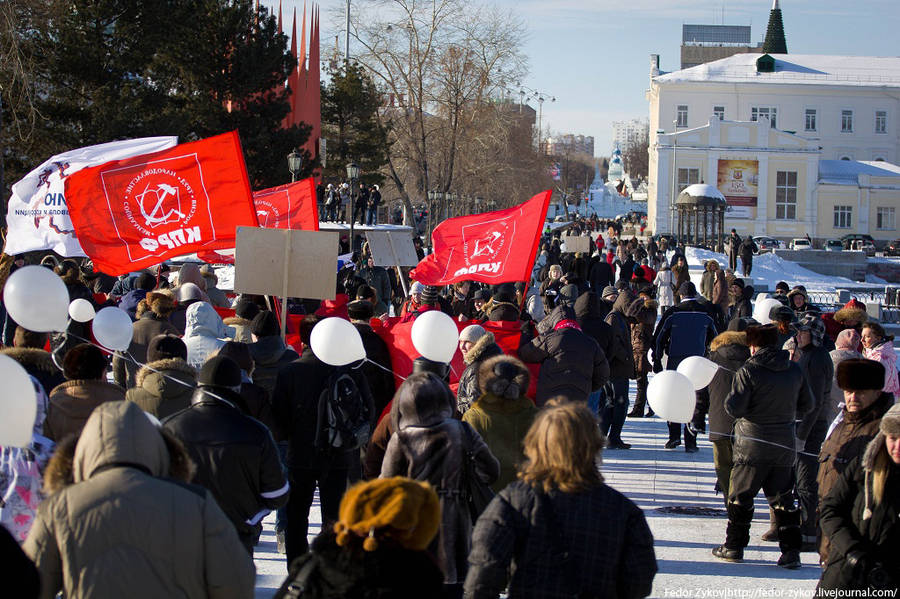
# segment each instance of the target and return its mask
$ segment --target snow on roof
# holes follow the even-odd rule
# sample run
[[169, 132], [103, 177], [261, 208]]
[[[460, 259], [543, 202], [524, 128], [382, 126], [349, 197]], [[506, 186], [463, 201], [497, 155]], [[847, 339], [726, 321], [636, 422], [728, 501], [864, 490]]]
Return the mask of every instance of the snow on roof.
[[692, 184], [686, 188], [681, 192], [693, 197], [709, 197], [725, 199], [724, 195], [714, 186], [707, 184]]
[[775, 60], [775, 73], [757, 72], [756, 63], [761, 54], [741, 53], [715, 61], [657, 76], [653, 80], [660, 84], [686, 82], [720, 82], [724, 83], [757, 82], [777, 84], [795, 84], [849, 86], [886, 86], [900, 87], [900, 57], [879, 57], [779, 54], [771, 55]]
[[820, 160], [818, 182], [842, 185], [858, 185], [858, 175], [863, 174], [878, 177], [885, 177], [900, 178], [900, 166], [885, 162], [864, 161], [830, 160]]

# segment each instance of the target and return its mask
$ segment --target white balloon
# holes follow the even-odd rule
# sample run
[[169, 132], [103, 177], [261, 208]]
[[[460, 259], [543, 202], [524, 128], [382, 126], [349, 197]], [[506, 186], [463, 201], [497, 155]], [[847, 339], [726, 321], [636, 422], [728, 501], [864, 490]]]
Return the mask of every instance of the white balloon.
[[768, 298], [757, 302], [754, 307], [753, 318], [761, 324], [770, 324], [772, 321], [770, 314], [772, 309], [781, 306], [781, 303], [776, 299], [772, 298]]
[[342, 318], [334, 317], [329, 317], [316, 324], [311, 333], [310, 346], [315, 356], [327, 364], [335, 366], [342, 366], [367, 358], [359, 331], [348, 321]]
[[0, 446], [23, 447], [28, 445], [31, 441], [36, 417], [37, 405], [35, 389], [30, 377], [20, 364], [6, 355], [0, 355], [0, 378], [3, 382], [4, 390], [3, 399], [0, 403]]
[[683, 423], [690, 422], [693, 416], [696, 402], [696, 394], [693, 384], [685, 375], [673, 370], [666, 370], [655, 375], [650, 381], [647, 391], [648, 401], [652, 409], [661, 418], [670, 422]]
[[69, 295], [65, 285], [58, 275], [45, 267], [32, 265], [18, 269], [9, 277], [4, 288], [4, 303], [11, 318], [17, 323], [26, 329], [37, 332], [64, 331], [67, 327], [67, 321], [69, 302]]
[[69, 306], [68, 313], [73, 320], [84, 323], [91, 320], [95, 317], [96, 312], [92, 304], [87, 300], [82, 298], [74, 299]]
[[435, 362], [450, 363], [458, 347], [459, 331], [452, 317], [438, 310], [432, 310], [419, 315], [415, 320], [411, 330], [411, 339], [416, 350], [424, 357]]
[[117, 307], [106, 307], [97, 312], [93, 320], [92, 331], [99, 344], [108, 349], [122, 351], [126, 351], [132, 339], [133, 331], [133, 326], [130, 316], [124, 311]]
[[718, 365], [706, 358], [701, 356], [691, 356], [681, 361], [677, 367], [676, 371], [686, 376], [691, 381], [696, 391], [708, 386], [718, 370]]

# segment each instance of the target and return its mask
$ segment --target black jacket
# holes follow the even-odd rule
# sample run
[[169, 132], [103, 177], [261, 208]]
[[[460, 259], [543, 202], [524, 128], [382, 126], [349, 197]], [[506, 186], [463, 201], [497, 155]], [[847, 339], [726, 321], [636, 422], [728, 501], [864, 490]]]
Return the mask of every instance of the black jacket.
[[[346, 469], [353, 463], [354, 453], [358, 460], [359, 450], [351, 450], [344, 452], [323, 453], [316, 450], [315, 441], [317, 431], [319, 399], [329, 376], [337, 367], [328, 365], [316, 358], [310, 349], [306, 348], [299, 359], [283, 367], [279, 371], [273, 395], [273, 413], [282, 430], [282, 438], [287, 439], [289, 443], [286, 462], [289, 469], [295, 470], [329, 468]], [[372, 397], [366, 378], [359, 370], [347, 369], [356, 383], [373, 416], [373, 425], [376, 417]]]
[[[373, 400], [376, 415], [380, 415], [392, 398], [396, 390], [389, 350], [383, 339], [375, 332], [369, 324], [360, 322], [353, 322], [354, 327], [359, 331], [368, 361], [360, 369], [366, 377]], [[374, 362], [382, 367], [368, 363]]]
[[[813, 407], [801, 420], [798, 426], [797, 435], [799, 439], [806, 440], [816, 422], [826, 420], [827, 415], [832, 414], [833, 410], [823, 409], [826, 402], [832, 401], [830, 396], [834, 372], [834, 367], [828, 350], [823, 347], [810, 344], [796, 351], [800, 352], [800, 359], [798, 363], [806, 376], [814, 403]], [[818, 451], [818, 447], [814, 447], [812, 451]]]
[[687, 299], [666, 309], [657, 325], [652, 339], [654, 366], [654, 373], [662, 370], [661, 360], [664, 353], [669, 357], [665, 367], [670, 370], [675, 370], [681, 360], [690, 356], [702, 356], [717, 333], [714, 318], [709, 311], [709, 304], [702, 303], [695, 299]]
[[605, 258], [602, 258], [592, 266], [589, 275], [590, 286], [594, 293], [599, 295], [605, 287], [614, 285], [614, 274], [610, 265], [606, 262]]
[[710, 441], [731, 438], [735, 419], [725, 411], [724, 402], [731, 390], [735, 374], [750, 356], [750, 350], [746, 343], [746, 336], [743, 332], [727, 331], [714, 338], [710, 346], [709, 359], [720, 366], [708, 387], [709, 404], [709, 435]]
[[629, 378], [632, 374], [623, 375], [623, 369], [627, 367], [631, 355], [629, 346], [619, 330], [615, 329], [604, 321], [600, 306], [601, 302], [598, 296], [592, 292], [583, 293], [576, 301], [574, 307], [577, 320], [583, 332], [595, 340], [603, 351], [610, 366], [610, 377]]
[[751, 302], [755, 289], [751, 286], [745, 286], [742, 290], [742, 294], [731, 307], [729, 311], [729, 322], [746, 317], [752, 317], [753, 307]]
[[634, 377], [635, 370], [631, 332], [631, 320], [625, 315], [635, 296], [626, 290], [621, 290], [609, 313], [605, 316], [605, 321], [611, 328], [616, 339], [613, 344], [624, 348], [625, 352], [616, 352], [612, 359], [608, 359], [610, 366], [610, 378], [627, 379]]
[[[244, 414], [236, 404], [240, 401], [228, 388], [212, 387], [201, 387], [194, 393], [191, 406], [164, 419], [163, 426], [183, 441], [192, 460], [198, 467], [193, 482], [208, 488], [224, 512], [235, 526], [242, 540], [255, 539], [261, 530], [262, 511], [276, 509], [286, 504], [289, 496], [289, 486], [283, 471], [276, 446], [269, 429], [258, 421]], [[223, 399], [212, 397], [205, 390], [215, 393]]]
[[813, 408], [814, 402], [809, 386], [801, 369], [796, 363], [790, 361], [788, 352], [772, 347], [763, 347], [748, 359], [735, 375], [731, 391], [725, 399], [725, 411], [735, 419], [734, 463], [760, 465], [793, 466], [796, 455], [795, 449], [795, 421], [801, 418]]
[[256, 342], [247, 345], [254, 362], [253, 382], [265, 389], [271, 399], [278, 371], [281, 367], [294, 361], [299, 357], [295, 351], [286, 345], [280, 336], [276, 335], [259, 338]]
[[474, 529], [465, 588], [466, 599], [496, 599], [509, 581], [509, 596], [536, 599], [555, 599], [585, 597], [630, 599], [649, 596], [657, 566], [653, 546], [653, 538], [642, 511], [628, 498], [604, 484], [577, 493], [543, 492], [522, 481], [517, 481], [505, 488], [488, 506]]

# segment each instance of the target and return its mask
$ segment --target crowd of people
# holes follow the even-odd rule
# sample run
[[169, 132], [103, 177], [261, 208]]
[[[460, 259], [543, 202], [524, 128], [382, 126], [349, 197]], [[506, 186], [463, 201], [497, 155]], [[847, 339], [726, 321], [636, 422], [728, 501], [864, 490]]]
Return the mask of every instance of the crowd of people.
[[[709, 434], [716, 477], [728, 515], [724, 542], [711, 552], [723, 561], [742, 561], [760, 489], [770, 505], [771, 528], [762, 539], [780, 543], [779, 567], [798, 568], [801, 551], [818, 551], [823, 572], [819, 588], [896, 588], [900, 459], [900, 408], [893, 405], [900, 386], [891, 335], [854, 299], [832, 314], [812, 304], [804, 287], [778, 283], [768, 325], [754, 320], [754, 286], [714, 260], [703, 265], [699, 292], [691, 278], [684, 249], [669, 239], [625, 240], [616, 222], [586, 219], [568, 233], [591, 236], [591, 253], [568, 252], [558, 234], [545, 232], [530, 280], [491, 286], [466, 280], [443, 288], [413, 282], [406, 298], [395, 271], [375, 266], [364, 243], [338, 278], [335, 300], [287, 302], [287, 312], [301, 315], [296, 347], [286, 345], [270, 299], [254, 296], [225, 297], [212, 269], [186, 264], [170, 279], [163, 267], [115, 279], [69, 260], [47, 260], [67, 285], [71, 297], [122, 307], [134, 318], [131, 346], [112, 355], [96, 346], [81, 322], [53, 337], [21, 328], [2, 310], [4, 350], [32, 376], [39, 407], [31, 444], [23, 448], [2, 447], [0, 521], [26, 554], [16, 564], [25, 597], [199, 596], [252, 597], [254, 584], [253, 554], [266, 516], [274, 510], [277, 543], [290, 569], [277, 597], [499, 597], [644, 597], [649, 595], [657, 568], [652, 535], [640, 508], [603, 482], [600, 452], [632, 447], [623, 434], [625, 419], [654, 417], [648, 398], [649, 378], [696, 355], [720, 366], [708, 387], [699, 391], [691, 423], [668, 423], [667, 449], [698, 452], [697, 435]], [[395, 377], [389, 347], [373, 328], [384, 322], [409, 322], [436, 309], [460, 321], [459, 348], [465, 369], [452, 379], [448, 366], [419, 357], [405, 380]], [[359, 332], [368, 360], [363, 364], [332, 366], [311, 351], [313, 328], [331, 315], [348, 319]], [[322, 533], [309, 543], [310, 512], [317, 489], [323, 522]], [[498, 330], [516, 333], [515, 348], [497, 341]], [[4, 259], [8, 272], [23, 264]]]

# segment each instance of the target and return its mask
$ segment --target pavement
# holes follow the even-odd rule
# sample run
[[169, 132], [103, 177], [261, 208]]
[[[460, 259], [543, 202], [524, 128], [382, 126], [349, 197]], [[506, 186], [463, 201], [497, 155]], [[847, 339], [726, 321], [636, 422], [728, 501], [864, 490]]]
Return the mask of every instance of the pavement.
[[[761, 542], [760, 537], [768, 528], [768, 508], [761, 494], [757, 499], [755, 517], [750, 531], [751, 539], [742, 564], [724, 562], [712, 557], [710, 551], [724, 540], [726, 519], [722, 496], [714, 492], [715, 480], [711, 445], [704, 435], [698, 439], [699, 453], [685, 453], [683, 445], [673, 450], [663, 449], [667, 438], [666, 423], [657, 418], [641, 419], [628, 418], [622, 438], [633, 446], [630, 450], [609, 450], [604, 452], [601, 469], [607, 484], [623, 493], [642, 508], [654, 536], [658, 570], [650, 596], [655, 598], [768, 597], [811, 597], [821, 573], [815, 553], [802, 553], [803, 566], [796, 570], [785, 570], [774, 565], [780, 554], [777, 543]], [[270, 515], [264, 522], [264, 531], [255, 555], [257, 572], [256, 598], [271, 598], [287, 574], [284, 556], [275, 552], [274, 516]], [[320, 531], [320, 516], [317, 501], [311, 515], [311, 538]], [[636, 394], [632, 381], [631, 398]], [[673, 509], [686, 514], [668, 512]]]

